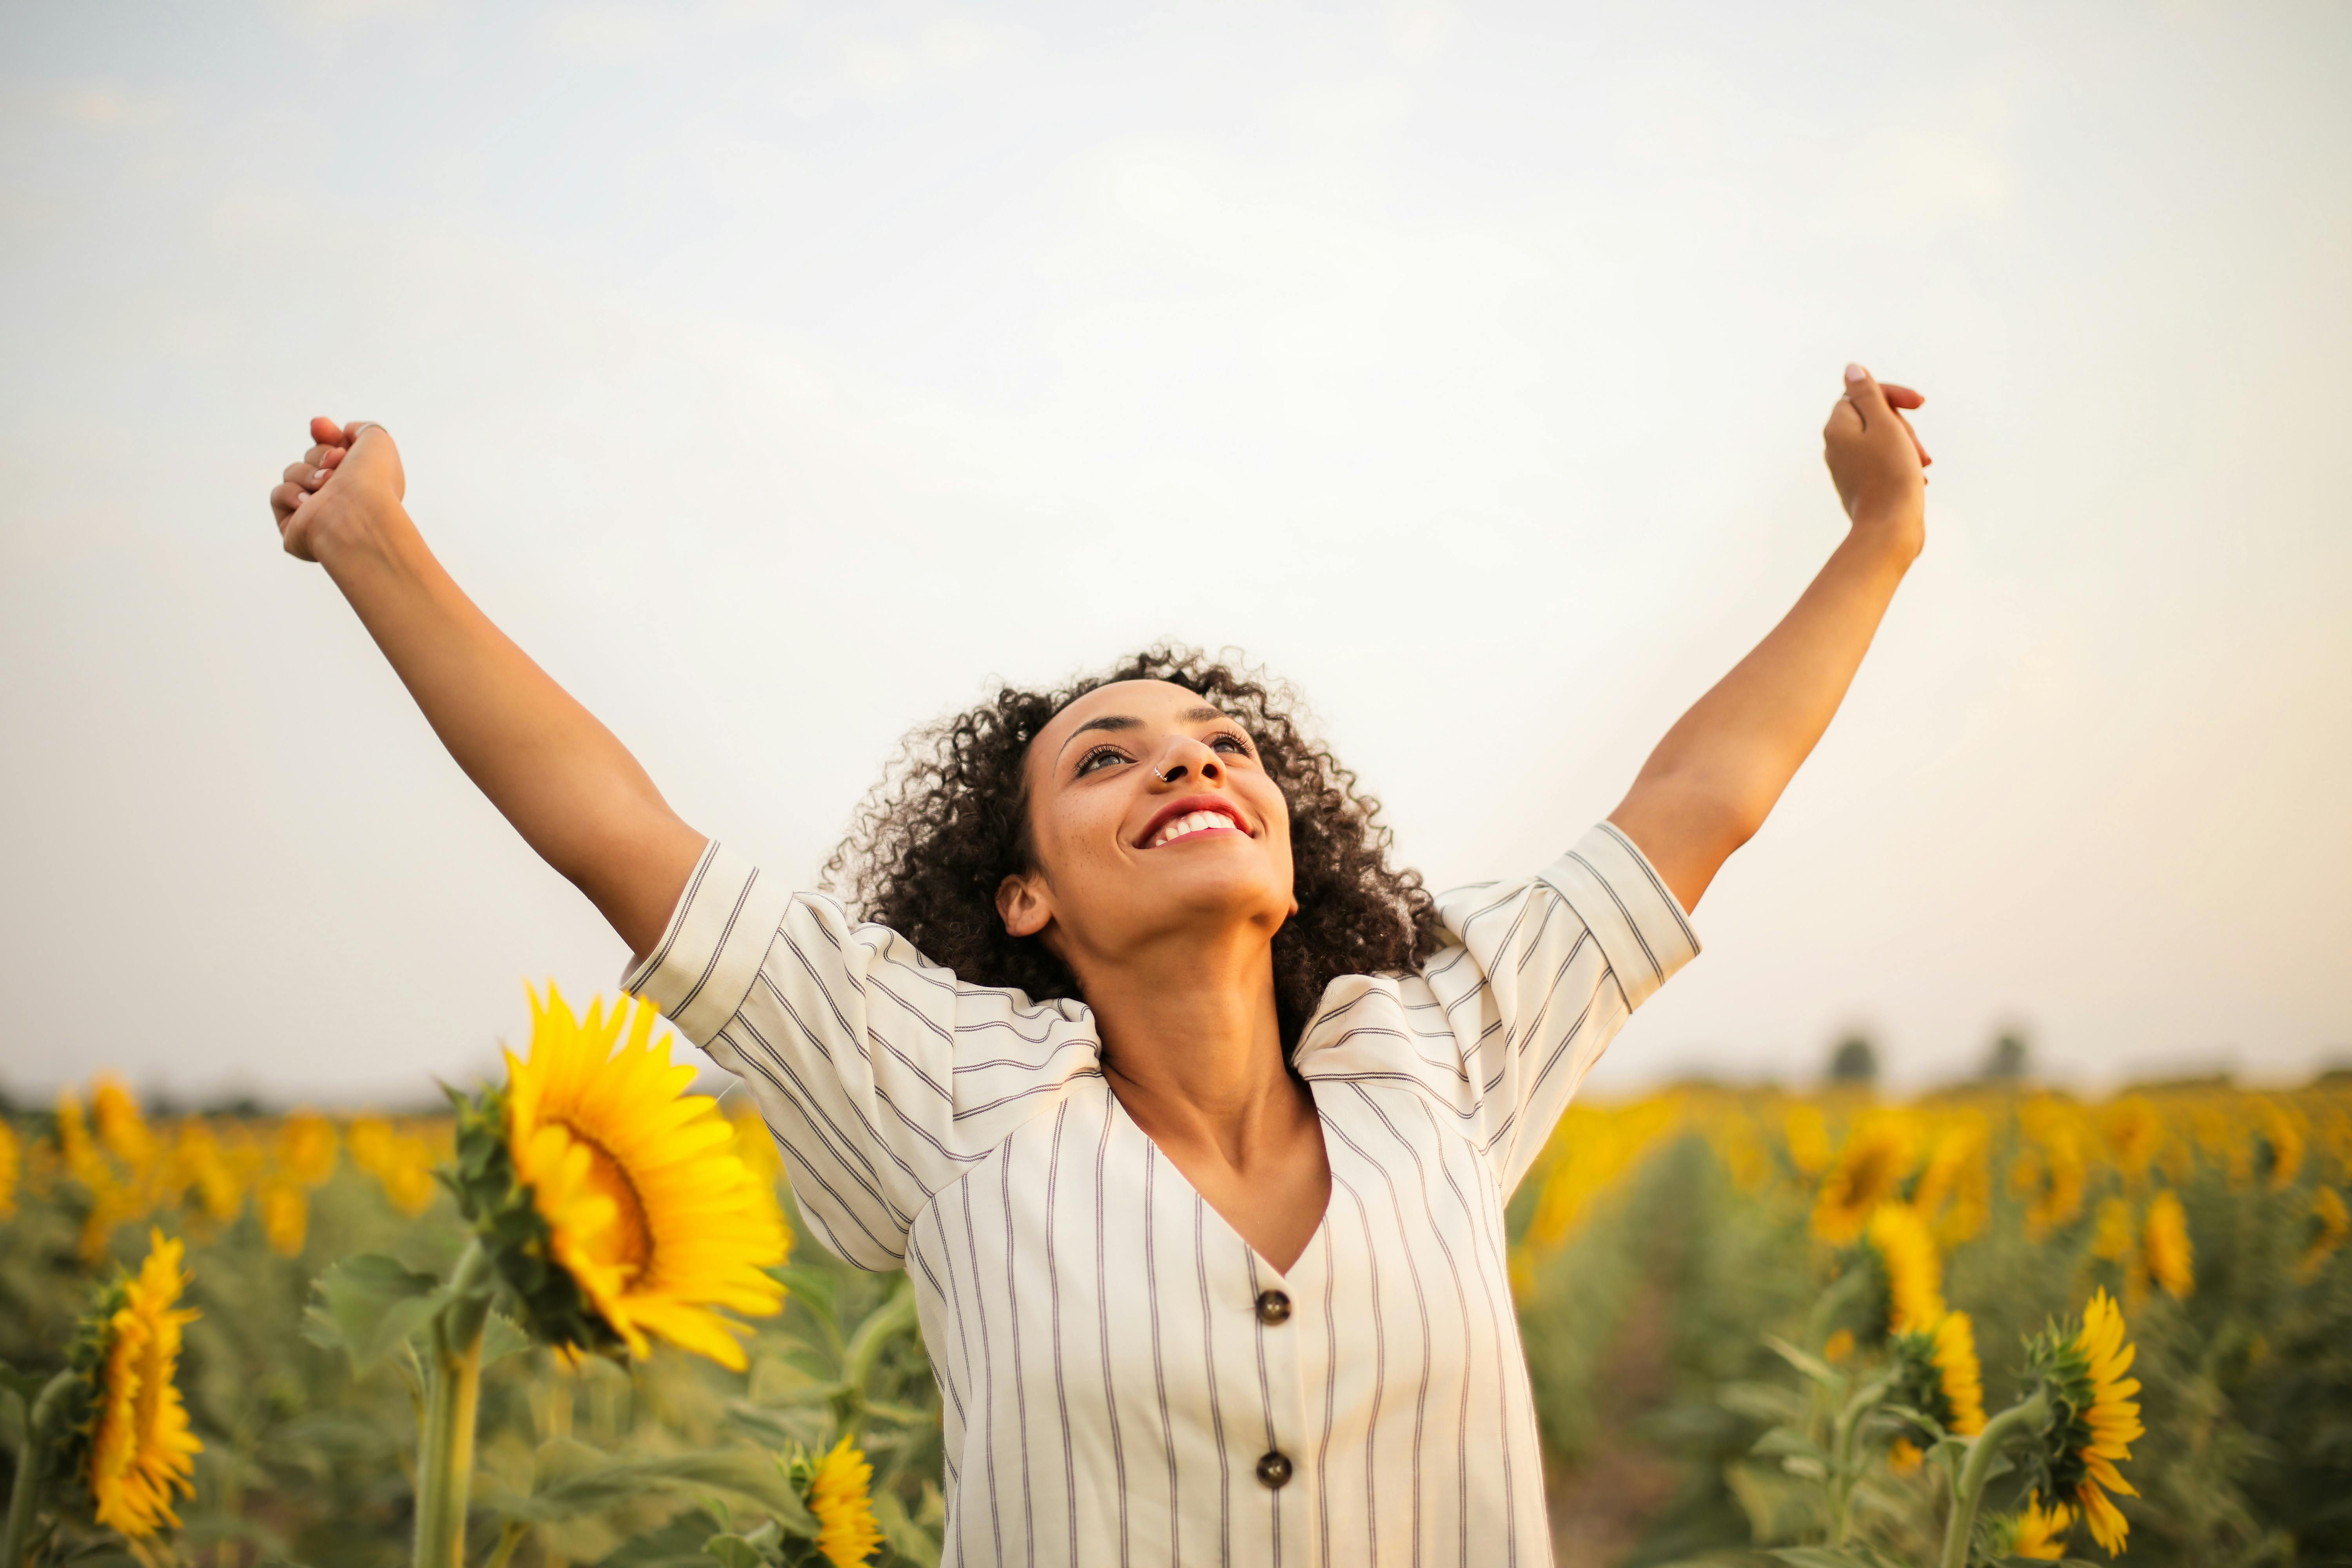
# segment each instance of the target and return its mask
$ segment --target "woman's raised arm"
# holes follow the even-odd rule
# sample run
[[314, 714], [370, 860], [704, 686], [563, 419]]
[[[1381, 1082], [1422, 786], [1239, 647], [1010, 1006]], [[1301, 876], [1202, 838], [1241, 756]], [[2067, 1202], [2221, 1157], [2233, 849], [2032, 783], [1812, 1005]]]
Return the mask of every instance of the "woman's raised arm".
[[515, 645], [467, 598], [434, 556], [404, 508], [404, 477], [396, 447], [381, 426], [360, 423], [343, 428], [321, 417], [311, 422], [312, 447], [270, 495], [286, 552], [322, 565], [352, 605], [456, 762], [539, 854], [589, 898], [636, 955], [656, 942], [706, 841], [671, 810], [642, 767], [616, 738]]
[[1793, 607], [1768, 636], [1667, 732], [1610, 819], [1640, 847], [1686, 910], [1694, 907], [1728, 856], [1755, 834], [1832, 718], [1904, 574], [1925, 543], [1925, 454], [1897, 408], [1916, 408], [1924, 399], [1907, 388], [1876, 384], [1862, 367], [1852, 364], [1823, 433], [1826, 462], [1851, 523], [1848, 534]]

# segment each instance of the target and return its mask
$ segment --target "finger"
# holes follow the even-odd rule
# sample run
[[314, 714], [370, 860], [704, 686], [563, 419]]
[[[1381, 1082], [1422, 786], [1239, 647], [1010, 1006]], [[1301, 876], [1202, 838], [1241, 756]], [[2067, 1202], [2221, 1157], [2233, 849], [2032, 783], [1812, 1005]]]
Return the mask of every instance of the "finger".
[[355, 445], [362, 432], [370, 428], [382, 428], [373, 421], [357, 421], [350, 424], [344, 427], [345, 445]]
[[314, 490], [325, 482], [330, 471], [323, 468], [305, 463], [297, 463], [287, 466], [281, 479], [306, 490]]
[[1915, 409], [1924, 405], [1925, 395], [1911, 388], [1899, 384], [1881, 383], [1879, 387], [1891, 406], [1899, 409]]
[[270, 491], [269, 499], [276, 522], [282, 531], [292, 515], [310, 493], [298, 484], [289, 481], [281, 483]]
[[1864, 367], [1858, 363], [1848, 363], [1844, 372], [1846, 399], [1854, 406], [1865, 429], [1869, 429], [1895, 416], [1881, 389]]
[[314, 416], [310, 423], [310, 433], [314, 443], [326, 446], [346, 446], [349, 440], [341, 426], [323, 416]]
[[1893, 415], [1909, 437], [1922, 467], [1931, 466], [1933, 460], [1922, 444], [1916, 430], [1901, 412], [1897, 411]]

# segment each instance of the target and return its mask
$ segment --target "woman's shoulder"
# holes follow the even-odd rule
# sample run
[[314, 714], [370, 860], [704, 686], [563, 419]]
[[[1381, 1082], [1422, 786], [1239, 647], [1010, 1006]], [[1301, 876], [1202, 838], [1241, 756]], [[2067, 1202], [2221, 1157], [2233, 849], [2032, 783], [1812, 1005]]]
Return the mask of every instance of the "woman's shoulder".
[[781, 934], [790, 942], [794, 923], [803, 923], [861, 970], [867, 984], [889, 989], [904, 1002], [921, 998], [928, 1009], [950, 1007], [957, 1034], [1006, 1031], [1037, 1041], [1076, 1033], [1094, 1037], [1094, 1015], [1081, 1000], [1066, 997], [1034, 998], [1017, 987], [986, 984], [969, 980], [923, 952], [908, 936], [882, 921], [856, 918], [838, 897], [825, 891], [811, 890], [794, 895]]

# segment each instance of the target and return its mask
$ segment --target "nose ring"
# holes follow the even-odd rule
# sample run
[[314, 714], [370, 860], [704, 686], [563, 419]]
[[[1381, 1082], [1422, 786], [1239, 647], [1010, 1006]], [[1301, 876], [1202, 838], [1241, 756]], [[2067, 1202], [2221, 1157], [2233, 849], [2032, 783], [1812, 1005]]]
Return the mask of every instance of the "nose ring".
[[1156, 777], [1163, 783], [1171, 783], [1186, 772], [1188, 768], [1183, 764], [1179, 764], [1170, 772], [1163, 773], [1155, 768], [1151, 770]]

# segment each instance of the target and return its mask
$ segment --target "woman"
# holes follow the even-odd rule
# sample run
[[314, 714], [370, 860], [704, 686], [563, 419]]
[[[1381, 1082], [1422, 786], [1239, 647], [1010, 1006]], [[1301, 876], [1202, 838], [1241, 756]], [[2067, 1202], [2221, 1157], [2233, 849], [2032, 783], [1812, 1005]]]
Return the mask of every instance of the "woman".
[[910, 1270], [945, 1403], [949, 1563], [1545, 1563], [1549, 1554], [1536, 1422], [1506, 1278], [1503, 1205], [1585, 1073], [1633, 1009], [1697, 951], [1685, 919], [1727, 857], [1753, 834], [1830, 721], [1924, 534], [1924, 458], [1899, 413], [1921, 399], [1851, 366], [1823, 438], [1850, 531], [1790, 615], [1666, 734], [1616, 810], [1538, 875], [1433, 899], [1383, 862], [1387, 839], [1329, 754], [1302, 742], [1269, 690], [1223, 667], [1159, 652], [1058, 693], [1008, 692], [935, 731], [870, 804], [837, 862], [867, 923], [828, 897], [792, 892], [678, 819], [621, 744], [494, 627], [444, 574], [404, 510], [400, 458], [380, 426], [313, 421], [313, 447], [270, 496], [287, 551], [327, 568], [459, 763], [540, 854], [593, 900], [635, 956], [624, 979], [750, 1088], [781, 1144], [804, 1219], [854, 1264]]

